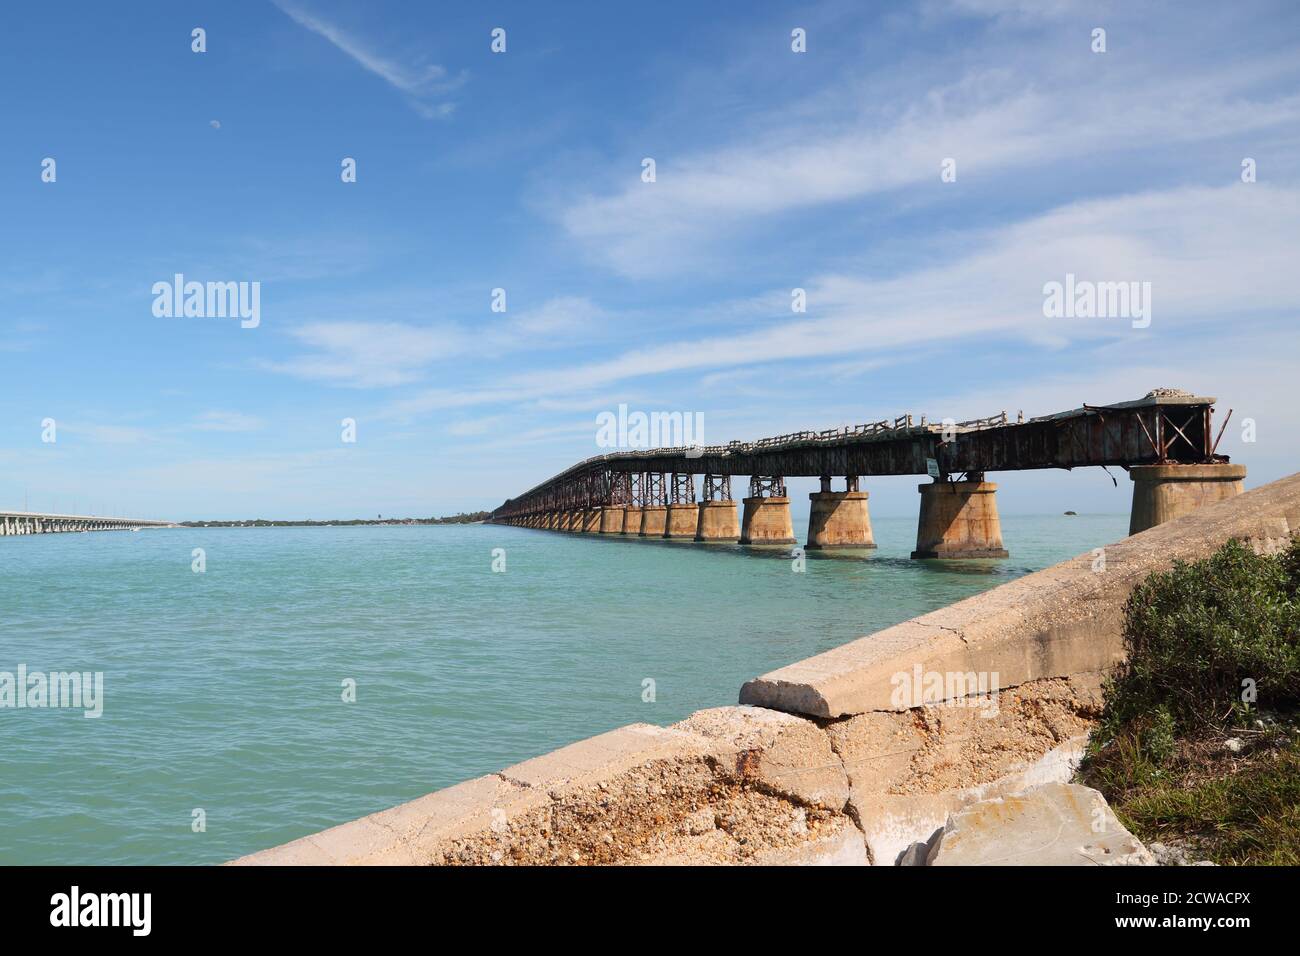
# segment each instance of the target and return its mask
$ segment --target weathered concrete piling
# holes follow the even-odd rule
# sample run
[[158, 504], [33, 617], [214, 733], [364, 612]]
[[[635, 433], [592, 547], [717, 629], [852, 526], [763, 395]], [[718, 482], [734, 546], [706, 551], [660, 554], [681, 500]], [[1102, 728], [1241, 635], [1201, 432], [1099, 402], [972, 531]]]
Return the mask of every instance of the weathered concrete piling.
[[634, 536], [639, 535], [642, 521], [642, 508], [639, 506], [630, 505], [624, 508], [624, 521], [621, 533], [624, 535], [629, 535]]
[[743, 499], [743, 511], [739, 543], [747, 545], [764, 545], [781, 546], [795, 544], [789, 504], [783, 477], [754, 475], [750, 482], [750, 495]]
[[1129, 534], [1135, 534], [1189, 513], [1199, 508], [1242, 493], [1246, 469], [1240, 464], [1162, 464], [1135, 466], [1129, 470], [1133, 491]]
[[667, 506], [663, 505], [645, 505], [642, 510], [642, 522], [639, 537], [663, 537], [666, 525]]
[[810, 494], [810, 513], [806, 549], [811, 550], [842, 548], [876, 548], [872, 532], [868, 510], [868, 493], [857, 489], [857, 476], [846, 478], [846, 491], [836, 492], [830, 489], [831, 479], [824, 475], [821, 480], [821, 490]]
[[1003, 545], [1000, 523], [995, 496], [997, 484], [981, 480], [954, 482], [937, 481], [918, 486], [921, 496], [916, 549], [910, 556], [915, 559], [936, 558], [1005, 558], [1009, 556]]
[[784, 497], [745, 497], [742, 502], [744, 507], [739, 543], [749, 545], [790, 545], [796, 543], [789, 508], [789, 499]]
[[603, 534], [621, 534], [623, 530], [625, 517], [625, 508], [621, 506], [603, 506], [600, 510], [600, 518], [599, 531]]
[[700, 501], [697, 507], [696, 533], [693, 540], [703, 543], [736, 543], [739, 539], [740, 533], [736, 503], [731, 500]]
[[689, 540], [695, 538], [698, 519], [698, 504], [691, 502], [680, 502], [667, 505], [664, 538]]

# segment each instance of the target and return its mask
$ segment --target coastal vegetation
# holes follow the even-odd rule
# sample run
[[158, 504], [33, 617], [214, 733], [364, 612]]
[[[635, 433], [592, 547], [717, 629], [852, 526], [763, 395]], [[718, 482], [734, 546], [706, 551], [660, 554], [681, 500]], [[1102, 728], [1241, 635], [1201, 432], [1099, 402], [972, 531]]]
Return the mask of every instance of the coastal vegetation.
[[1231, 540], [1210, 557], [1152, 575], [1130, 597], [1125, 609], [1127, 659], [1105, 688], [1105, 708], [1081, 771], [1084, 781], [1102, 791], [1122, 822], [1144, 841], [1162, 843], [1218, 864], [1300, 864], [1300, 540], [1278, 555], [1260, 555]]
[[449, 516], [422, 518], [384, 518], [380, 516], [375, 519], [285, 520], [272, 520], [264, 519], [189, 521], [179, 523], [184, 527], [332, 527], [466, 524], [485, 521], [490, 512], [480, 511]]

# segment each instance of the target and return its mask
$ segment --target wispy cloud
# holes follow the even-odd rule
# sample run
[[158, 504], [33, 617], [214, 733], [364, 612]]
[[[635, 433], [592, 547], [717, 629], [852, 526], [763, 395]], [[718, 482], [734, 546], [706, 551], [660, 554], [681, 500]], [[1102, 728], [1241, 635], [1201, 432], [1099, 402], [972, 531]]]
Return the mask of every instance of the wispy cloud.
[[1096, 8], [1104, 6], [1095, 2], [1086, 6], [1078, 0], [942, 0], [931, 5], [934, 9], [998, 19], [1028, 20], [1061, 18], [1084, 9], [1091, 9], [1095, 13], [1105, 12]]
[[1153, 323], [1162, 329], [1175, 322], [1185, 334], [1216, 331], [1212, 323], [1230, 315], [1300, 316], [1300, 297], [1289, 277], [1295, 223], [1300, 217], [1300, 190], [1240, 184], [1228, 187], [1179, 189], [1073, 203], [1007, 226], [973, 232], [957, 240], [957, 248], [934, 249], [942, 264], [870, 280], [850, 273], [827, 273], [809, 282], [807, 318], [771, 313], [771, 294], [756, 297], [751, 332], [664, 342], [631, 349], [606, 360], [497, 378], [490, 387], [427, 392], [401, 401], [391, 411], [415, 414], [440, 408], [533, 400], [543, 396], [573, 394], [642, 377], [831, 357], [839, 369], [851, 354], [875, 361], [923, 346], [957, 348], [973, 341], [1013, 341], [1026, 348], [1054, 349], [1070, 343], [1138, 342], [1140, 334], [1127, 319], [1054, 320], [1043, 317], [1043, 285], [1071, 274], [1097, 281], [1144, 281], [1152, 283]]
[[425, 118], [444, 118], [451, 115], [456, 104], [446, 97], [463, 85], [467, 77], [463, 72], [452, 77], [444, 66], [426, 62], [405, 62], [375, 50], [363, 40], [292, 0], [273, 0], [276, 6], [297, 23], [327, 40], [366, 70], [379, 77], [405, 95], [410, 105]]
[[192, 427], [197, 430], [204, 431], [229, 432], [248, 432], [260, 430], [265, 424], [260, 418], [235, 411], [217, 410], [209, 410], [198, 416]]
[[156, 441], [161, 433], [158, 429], [112, 424], [90, 423], [60, 423], [58, 427], [59, 434], [67, 434], [82, 438], [96, 444], [119, 445], [133, 445]]
[[437, 363], [471, 354], [480, 358], [527, 349], [555, 348], [584, 335], [606, 319], [606, 313], [587, 298], [562, 295], [516, 313], [494, 314], [491, 325], [444, 322], [422, 325], [394, 322], [336, 321], [306, 323], [290, 331], [291, 336], [312, 351], [283, 361], [261, 362], [262, 369], [333, 384], [364, 388], [402, 385], [418, 380], [424, 371]]
[[1300, 123], [1300, 97], [1284, 81], [1296, 72], [1293, 61], [1274, 58], [1238, 67], [1165, 72], [1157, 82], [1119, 68], [1076, 75], [1043, 75], [1027, 86], [1023, 75], [1002, 69], [973, 70], [955, 81], [921, 91], [907, 102], [809, 122], [777, 108], [767, 118], [767, 127], [708, 149], [658, 156], [657, 182], [641, 183], [638, 167], [624, 172], [604, 190], [584, 185], [576, 195], [555, 195], [551, 212], [558, 224], [596, 260], [622, 275], [641, 278], [683, 272], [709, 271], [720, 260], [735, 262], [734, 240], [774, 234], [791, 227], [779, 217], [924, 185], [926, 193], [907, 192], [911, 202], [931, 202], [939, 197], [941, 160], [956, 158], [961, 182], [1076, 157], [1083, 142], [1092, 158], [1115, 156], [1140, 144], [1174, 146]]
[[387, 387], [416, 381], [420, 371], [436, 360], [460, 353], [467, 345], [455, 327], [419, 327], [401, 323], [376, 323], [355, 321], [309, 323], [292, 330], [290, 334], [313, 351], [284, 361], [261, 363], [264, 369], [303, 378], [356, 387]]

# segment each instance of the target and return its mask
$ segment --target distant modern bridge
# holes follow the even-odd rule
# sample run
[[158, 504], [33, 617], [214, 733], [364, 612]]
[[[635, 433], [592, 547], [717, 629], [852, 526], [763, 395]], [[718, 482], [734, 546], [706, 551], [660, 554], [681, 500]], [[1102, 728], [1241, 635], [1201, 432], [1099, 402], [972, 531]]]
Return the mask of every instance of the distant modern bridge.
[[165, 521], [114, 517], [4, 511], [0, 511], [0, 536], [91, 531], [126, 530], [138, 530], [142, 528], [173, 527], [174, 523]]
[[[1228, 418], [1214, 435], [1211, 423], [1216, 400], [1173, 389], [1157, 389], [1141, 399], [1109, 405], [1092, 405], [1036, 418], [1011, 421], [1006, 414], [965, 422], [914, 419], [912, 415], [855, 426], [704, 447], [620, 451], [588, 458], [499, 506], [488, 521], [547, 530], [763, 545], [795, 545], [785, 478], [819, 477], [822, 491], [812, 493], [807, 548], [875, 548], [867, 506], [868, 492], [858, 489], [861, 476], [930, 475], [934, 481], [922, 485], [915, 558], [1006, 557], [996, 503], [996, 484], [984, 480], [987, 472], [1114, 465], [1127, 471], [1134, 483], [1130, 535], [1241, 491], [1246, 469], [1215, 453]], [[739, 522], [730, 486], [734, 476], [749, 476], [749, 490]], [[830, 490], [835, 477], [844, 478], [844, 491]], [[698, 501], [695, 478], [702, 475]]]

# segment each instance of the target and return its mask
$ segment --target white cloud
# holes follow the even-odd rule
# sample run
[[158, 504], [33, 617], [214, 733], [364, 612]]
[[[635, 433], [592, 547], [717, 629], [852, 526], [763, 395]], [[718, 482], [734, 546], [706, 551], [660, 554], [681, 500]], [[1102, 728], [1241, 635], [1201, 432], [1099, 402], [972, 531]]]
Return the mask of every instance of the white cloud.
[[993, 341], [1057, 350], [1071, 343], [1117, 341], [1139, 349], [1146, 340], [1128, 319], [1050, 319], [1043, 317], [1043, 285], [1073, 272], [1079, 279], [1152, 283], [1152, 323], [1158, 330], [1176, 327], [1185, 335], [1227, 330], [1209, 323], [1252, 313], [1300, 316], [1300, 296], [1291, 280], [1296, 224], [1300, 219], [1300, 190], [1241, 184], [1220, 188], [1190, 188], [1073, 203], [1020, 223], [957, 237], [935, 265], [879, 280], [834, 272], [819, 277], [808, 284], [809, 313], [799, 319], [766, 311], [774, 297], [761, 294], [748, 332], [653, 344], [631, 349], [606, 360], [500, 378], [489, 389], [426, 393], [399, 404], [403, 413], [416, 414], [436, 408], [574, 394], [640, 377], [693, 370], [724, 369], [788, 360], [863, 355], [874, 361], [922, 346], [953, 348]]
[[380, 77], [393, 87], [406, 95], [411, 106], [425, 118], [441, 118], [451, 115], [456, 106], [445, 98], [465, 82], [465, 75], [450, 76], [445, 66], [425, 62], [407, 63], [375, 51], [363, 41], [291, 0], [272, 0], [283, 12], [300, 25], [326, 39], [368, 71]]
[[284, 361], [263, 363], [262, 368], [302, 378], [358, 387], [394, 386], [417, 380], [422, 369], [437, 359], [456, 354], [465, 348], [466, 342], [455, 329], [447, 327], [417, 327], [399, 323], [335, 322], [319, 322], [302, 325], [291, 332], [294, 337], [312, 349], [311, 353]]
[[284, 361], [260, 363], [262, 368], [301, 378], [357, 387], [387, 387], [415, 382], [435, 363], [472, 354], [479, 357], [526, 349], [533, 350], [558, 347], [590, 332], [606, 318], [606, 313], [586, 298], [568, 296], [549, 299], [533, 309], [496, 314], [482, 323], [460, 325], [447, 322], [425, 326], [392, 322], [378, 323], [351, 321], [305, 323], [289, 333], [313, 351]]
[[657, 182], [641, 183], [638, 165], [621, 172], [612, 188], [558, 197], [551, 211], [558, 222], [596, 260], [625, 276], [644, 277], [710, 268], [716, 257], [708, 256], [726, 239], [745, 237], [765, 227], [780, 231], [779, 215], [923, 185], [930, 191], [913, 197], [932, 202], [937, 195], [941, 159], [956, 158], [959, 183], [1032, 165], [1077, 158], [1081, 149], [1098, 158], [1148, 143], [1165, 148], [1300, 122], [1300, 95], [1254, 93], [1259, 85], [1283, 80], [1295, 70], [1285, 59], [1266, 59], [1243, 66], [1212, 71], [1199, 62], [1194, 73], [1170, 69], [1157, 81], [1124, 69], [1030, 80], [1001, 68], [970, 72], [955, 82], [927, 90], [901, 106], [892, 103], [833, 121], [819, 115], [814, 123], [776, 110], [767, 119], [767, 129], [710, 150], [657, 155]]

